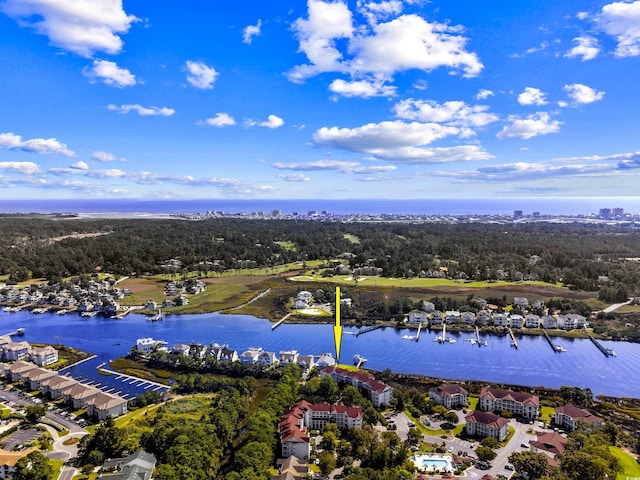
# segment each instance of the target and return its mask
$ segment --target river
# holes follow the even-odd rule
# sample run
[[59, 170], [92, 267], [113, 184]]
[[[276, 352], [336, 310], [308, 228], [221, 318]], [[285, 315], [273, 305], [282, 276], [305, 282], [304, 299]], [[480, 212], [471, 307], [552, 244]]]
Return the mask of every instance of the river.
[[[440, 344], [433, 341], [435, 334], [424, 330], [418, 342], [401, 339], [405, 332], [389, 328], [382, 328], [358, 336], [343, 334], [341, 357], [342, 363], [350, 363], [354, 355], [358, 354], [368, 359], [366, 366], [377, 371], [388, 368], [397, 373], [416, 374], [451, 379], [465, 379], [501, 383], [558, 388], [563, 385], [590, 387], [595, 394], [640, 398], [640, 343], [602, 341], [603, 345], [616, 351], [617, 357], [605, 357], [589, 340], [555, 337], [553, 342], [565, 348], [567, 352], [555, 353], [543, 337], [525, 336], [518, 338], [519, 349], [512, 348], [509, 336], [483, 336], [489, 343], [481, 348], [463, 339], [475, 337], [470, 333], [450, 334], [457, 343]], [[11, 313], [0, 312], [0, 334], [22, 327], [26, 329], [24, 337], [14, 337], [36, 343], [62, 343], [97, 355], [95, 359], [72, 368], [71, 374], [110, 385], [132, 395], [139, 391], [133, 386], [114, 385], [115, 378], [98, 375], [96, 365], [125, 355], [138, 338], [147, 337], [167, 341], [170, 346], [178, 343], [227, 344], [241, 353], [249, 347], [258, 346], [270, 351], [297, 349], [301, 354], [319, 354], [323, 352], [334, 352], [333, 325], [284, 324], [272, 331], [270, 321], [250, 316], [213, 313], [197, 315], [165, 315], [162, 322], [147, 322], [143, 315], [131, 314], [121, 321], [102, 317], [84, 318], [76, 314], [58, 315], [47, 313], [37, 315], [26, 311]], [[345, 332], [356, 332], [354, 328], [345, 328]]]

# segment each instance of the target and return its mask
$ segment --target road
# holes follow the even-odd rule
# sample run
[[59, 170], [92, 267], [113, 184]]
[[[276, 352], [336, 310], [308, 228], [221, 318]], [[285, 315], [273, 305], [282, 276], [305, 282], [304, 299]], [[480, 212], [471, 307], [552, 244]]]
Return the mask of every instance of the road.
[[602, 312], [607, 313], [612, 312], [625, 305], [631, 304], [632, 300], [628, 300], [628, 301], [621, 303], [614, 304], [609, 306], [602, 310]]

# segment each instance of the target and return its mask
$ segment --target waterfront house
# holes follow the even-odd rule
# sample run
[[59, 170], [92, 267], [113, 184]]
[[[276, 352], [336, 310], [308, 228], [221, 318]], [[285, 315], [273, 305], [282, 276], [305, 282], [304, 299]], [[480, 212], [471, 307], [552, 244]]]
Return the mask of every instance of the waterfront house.
[[601, 425], [602, 419], [592, 414], [589, 410], [580, 408], [568, 403], [567, 405], [559, 407], [555, 409], [554, 423], [558, 426], [570, 430], [574, 430], [580, 425], [595, 427], [599, 427]]
[[279, 354], [279, 360], [280, 364], [284, 364], [297, 363], [298, 359], [298, 353], [295, 349], [290, 351], [280, 351]]
[[108, 416], [116, 417], [127, 412], [127, 406], [128, 402], [123, 398], [116, 395], [112, 395], [104, 392], [100, 392], [95, 395], [90, 397], [86, 402], [88, 415], [97, 417], [99, 421], [104, 421]]
[[156, 302], [153, 300], [148, 300], [145, 304], [144, 308], [150, 310], [156, 310], [157, 308], [157, 302]]
[[85, 408], [89, 399], [94, 396], [102, 392], [96, 388], [81, 383], [77, 383], [66, 388], [63, 393], [65, 403], [72, 404], [75, 409]]
[[538, 418], [539, 414], [539, 397], [528, 393], [518, 392], [488, 387], [483, 387], [481, 391], [478, 407], [480, 410], [488, 412], [498, 412], [504, 410], [510, 411], [513, 415], [530, 419]]
[[527, 314], [525, 317], [525, 326], [528, 328], [539, 328], [540, 324], [540, 318], [538, 315], [532, 314]]
[[509, 323], [510, 327], [515, 328], [522, 328], [524, 324], [524, 320], [525, 321], [523, 316], [518, 314], [511, 314], [509, 318]]
[[476, 321], [476, 314], [472, 312], [467, 311], [465, 312], [461, 312], [460, 316], [461, 322], [467, 325], [474, 325]]
[[155, 456], [140, 449], [139, 451], [126, 457], [121, 458], [109, 459], [104, 462], [101, 468], [99, 477], [103, 477], [112, 480], [151, 480], [156, 463]]
[[441, 385], [430, 389], [429, 392], [430, 399], [437, 405], [442, 405], [449, 409], [457, 407], [463, 407], [467, 405], [468, 395], [468, 391], [457, 384], [443, 384]]
[[315, 366], [316, 366], [315, 360], [315, 356], [313, 355], [298, 355], [297, 360], [298, 365], [302, 366], [304, 368], [309, 368], [309, 369]]
[[530, 439], [529, 444], [532, 452], [546, 455], [547, 462], [552, 466], [557, 467], [566, 449], [568, 441], [566, 437], [556, 432], [539, 432], [535, 441]]
[[159, 340], [155, 340], [152, 338], [139, 338], [136, 342], [136, 349], [140, 352], [144, 354], [148, 354], [152, 352], [158, 346], [165, 344], [165, 342]]
[[446, 311], [445, 314], [445, 320], [447, 324], [455, 324], [460, 323], [461, 315], [459, 311]]
[[262, 348], [251, 348], [243, 353], [239, 358], [241, 364], [253, 364], [257, 363], [258, 355], [262, 352]]
[[572, 328], [579, 329], [584, 328], [587, 324], [587, 320], [584, 316], [577, 314], [567, 314], [566, 317], [567, 317], [567, 321], [574, 327]]
[[486, 437], [494, 438], [501, 441], [506, 437], [508, 425], [508, 420], [493, 413], [489, 412], [475, 410], [466, 415], [465, 419], [466, 423], [465, 429], [467, 434], [471, 436]]
[[54, 348], [50, 346], [46, 346], [42, 347], [32, 347], [30, 354], [30, 360], [37, 365], [42, 367], [50, 365], [56, 363], [58, 360], [58, 351]]
[[444, 315], [441, 311], [437, 310], [434, 310], [430, 315], [430, 324], [433, 326], [440, 325], [443, 323], [444, 319]]
[[408, 315], [408, 319], [409, 323], [424, 323], [428, 321], [428, 314], [426, 311], [418, 310], [411, 310]]
[[315, 361], [315, 363], [318, 368], [331, 367], [336, 365], [336, 361], [332, 354], [328, 353], [322, 353]]
[[190, 352], [190, 346], [185, 344], [177, 344], [172, 347], [172, 353], [174, 354], [188, 356]]
[[162, 303], [162, 307], [165, 308], [172, 308], [176, 306], [176, 304], [174, 301], [167, 299], [165, 299]]
[[31, 351], [31, 347], [29, 343], [24, 341], [19, 342], [12, 342], [2, 345], [3, 359], [7, 361], [25, 360], [28, 356], [30, 351]]
[[257, 363], [261, 365], [275, 365], [279, 362], [274, 352], [261, 351], [257, 357]]
[[222, 362], [228, 363], [232, 363], [238, 360], [238, 355], [236, 350], [228, 348], [228, 346], [224, 345], [220, 351], [219, 361]]
[[494, 313], [493, 316], [493, 325], [496, 326], [501, 326], [505, 327], [508, 326], [509, 320], [507, 314], [503, 313]]
[[549, 315], [545, 315], [541, 317], [541, 322], [544, 329], [557, 329], [558, 327], [558, 321], [556, 317]]
[[480, 325], [485, 326], [489, 324], [492, 320], [491, 317], [488, 312], [483, 310], [483, 311], [477, 313], [477, 321]]

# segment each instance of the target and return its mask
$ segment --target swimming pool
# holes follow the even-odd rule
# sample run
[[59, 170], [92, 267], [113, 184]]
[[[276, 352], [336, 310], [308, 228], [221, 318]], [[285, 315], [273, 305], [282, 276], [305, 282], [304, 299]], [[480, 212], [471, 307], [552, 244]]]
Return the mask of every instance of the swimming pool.
[[410, 458], [418, 470], [428, 472], [439, 471], [437, 472], [453, 471], [452, 459], [451, 455], [441, 454], [417, 453]]

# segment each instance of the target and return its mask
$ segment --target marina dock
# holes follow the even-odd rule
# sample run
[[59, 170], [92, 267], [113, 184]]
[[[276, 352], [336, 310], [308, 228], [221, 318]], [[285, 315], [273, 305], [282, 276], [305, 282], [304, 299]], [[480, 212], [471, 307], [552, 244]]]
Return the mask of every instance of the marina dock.
[[508, 331], [511, 337], [512, 341], [511, 345], [515, 347], [517, 350], [518, 346], [518, 343], [514, 333], [510, 326], [509, 328], [508, 326]]
[[543, 331], [543, 334], [547, 341], [551, 347], [555, 352], [561, 352], [566, 351], [564, 348], [560, 346], [553, 343], [550, 337], [546, 331]]
[[110, 318], [115, 319], [122, 319], [130, 313], [136, 310], [142, 309], [145, 307], [143, 306], [132, 306], [130, 307], [129, 307], [125, 310], [124, 311], [110, 317]]
[[355, 355], [354, 356], [354, 363], [357, 369], [358, 368], [359, 369], [366, 361], [367, 363], [367, 359], [363, 357], [358, 354], [357, 354]]
[[599, 341], [595, 339], [585, 327], [585, 332], [594, 345], [606, 356], [617, 356], [616, 352], [612, 349], [604, 347]]
[[388, 326], [390, 326], [385, 323], [383, 324], [378, 324], [373, 326], [365, 327], [356, 332], [355, 335], [358, 336], [362, 334], [370, 332], [374, 330]]
[[420, 336], [422, 324], [420, 321], [419, 325], [418, 330], [416, 335], [403, 335], [402, 337], [403, 339], [412, 340], [418, 341]]
[[114, 375], [117, 380], [121, 380], [130, 384], [137, 384], [134, 386], [140, 386], [145, 385], [144, 389], [155, 387], [154, 390], [165, 389], [171, 388], [168, 385], [162, 384], [149, 380], [129, 375], [114, 371], [104, 368], [105, 363], [103, 363], [95, 368], [100, 372], [105, 373], [109, 375]]
[[274, 330], [282, 324], [287, 318], [293, 314], [293, 312], [286, 314], [281, 320], [280, 320], [271, 327], [272, 331]]

